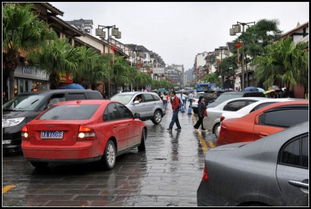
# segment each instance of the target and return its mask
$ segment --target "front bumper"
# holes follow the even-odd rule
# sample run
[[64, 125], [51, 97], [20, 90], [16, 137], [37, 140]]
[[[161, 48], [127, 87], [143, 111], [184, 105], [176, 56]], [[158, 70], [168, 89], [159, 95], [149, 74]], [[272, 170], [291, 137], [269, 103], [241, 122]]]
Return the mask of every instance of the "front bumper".
[[21, 132], [11, 133], [6, 133], [3, 128], [2, 130], [3, 132], [2, 145], [4, 149], [20, 149], [21, 147]]

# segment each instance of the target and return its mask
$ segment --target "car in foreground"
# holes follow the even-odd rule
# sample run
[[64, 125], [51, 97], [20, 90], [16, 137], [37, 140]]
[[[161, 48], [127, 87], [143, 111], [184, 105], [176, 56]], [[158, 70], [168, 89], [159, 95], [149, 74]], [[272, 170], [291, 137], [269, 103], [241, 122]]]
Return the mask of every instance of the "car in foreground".
[[309, 104], [308, 100], [300, 99], [302, 100], [284, 102], [276, 103], [268, 105], [242, 117], [238, 118], [229, 119], [222, 121], [219, 136], [216, 142], [217, 145], [221, 145], [238, 142], [254, 141], [258, 139], [272, 134], [278, 132], [295, 125], [309, 120], [308, 116], [309, 114]]
[[205, 157], [205, 166], [203, 172], [203, 177], [197, 191], [197, 202], [198, 206], [309, 206], [309, 184], [308, 152], [309, 142], [309, 122], [305, 122], [296, 126], [263, 138], [254, 142], [246, 142], [236, 143], [220, 146], [209, 150]]
[[239, 110], [244, 107], [246, 107], [249, 105], [258, 101], [267, 100], [267, 98], [263, 97], [237, 97], [239, 98], [235, 98], [227, 100], [214, 107], [210, 108], [209, 107], [207, 108], [208, 116], [203, 118], [203, 124], [205, 129], [213, 133], [218, 137], [219, 130], [220, 124], [220, 119], [222, 115], [223, 114], [229, 112], [235, 112]]
[[207, 117], [208, 121], [214, 121], [210, 123], [212, 128], [213, 127], [212, 131], [216, 136], [217, 137], [219, 136], [220, 128], [220, 123], [225, 120], [227, 119], [238, 118], [242, 117], [256, 110], [268, 105], [279, 102], [292, 101], [296, 99], [290, 98], [270, 98], [272, 99], [267, 98], [267, 99], [258, 100], [257, 102], [254, 102], [245, 106], [240, 109], [236, 110], [227, 110], [216, 112], [211, 112], [210, 117], [214, 117], [215, 119], [216, 120], [211, 120]]
[[102, 166], [108, 169], [113, 169], [117, 156], [137, 146], [140, 151], [145, 151], [145, 142], [147, 135], [147, 130], [145, 124], [139, 118], [139, 114], [133, 115], [131, 111], [121, 103], [108, 100], [76, 100], [74, 101], [59, 102], [38, 116], [22, 128], [22, 149], [24, 157], [35, 167], [40, 168], [47, 167], [50, 162], [59, 162], [64, 163], [69, 162], [81, 162], [100, 161]]
[[207, 107], [210, 108], [214, 107], [227, 100], [240, 97], [266, 97], [264, 93], [260, 92], [253, 92], [237, 91], [233, 91], [231, 92], [225, 92], [218, 96], [213, 102], [209, 103]]
[[162, 120], [163, 116], [167, 113], [164, 107], [163, 102], [160, 97], [156, 93], [150, 92], [122, 92], [124, 93], [119, 93], [110, 98], [112, 99], [111, 100], [120, 102], [121, 103], [127, 106], [133, 113], [133, 114], [138, 113], [140, 114], [141, 120], [145, 121], [146, 120], [150, 120], [155, 124], [159, 124]]
[[7, 102], [3, 105], [2, 130], [3, 136], [2, 143], [4, 150], [19, 150], [21, 145], [21, 130], [24, 125], [28, 122], [35, 118], [39, 113], [46, 109], [50, 106], [60, 101], [66, 101], [80, 99], [78, 100], [99, 99], [103, 99], [102, 95], [98, 91], [92, 90], [63, 89], [62, 89], [55, 90], [50, 90], [34, 93], [29, 93], [21, 94], [17, 96], [13, 99]]

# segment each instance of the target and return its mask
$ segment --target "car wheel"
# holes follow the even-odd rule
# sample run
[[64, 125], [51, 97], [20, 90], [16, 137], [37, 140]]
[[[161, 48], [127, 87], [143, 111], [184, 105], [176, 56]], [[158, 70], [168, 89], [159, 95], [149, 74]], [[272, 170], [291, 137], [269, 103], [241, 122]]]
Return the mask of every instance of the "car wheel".
[[103, 165], [105, 169], [109, 170], [113, 168], [115, 164], [116, 160], [116, 147], [113, 141], [111, 140], [110, 139], [107, 143], [106, 148], [103, 155], [101, 160]]
[[145, 138], [146, 140], [145, 130], [143, 129], [142, 131], [141, 142], [139, 146], [138, 147], [138, 151], [145, 151]]
[[33, 164], [31, 165], [37, 169], [44, 169], [48, 167], [48, 163], [46, 162], [36, 162], [32, 161], [29, 163]]
[[153, 117], [152, 122], [157, 125], [158, 124], [162, 121], [162, 115], [161, 111], [157, 110], [156, 110]]
[[218, 123], [214, 126], [213, 131], [213, 132], [216, 136], [218, 138], [220, 130], [220, 123]]

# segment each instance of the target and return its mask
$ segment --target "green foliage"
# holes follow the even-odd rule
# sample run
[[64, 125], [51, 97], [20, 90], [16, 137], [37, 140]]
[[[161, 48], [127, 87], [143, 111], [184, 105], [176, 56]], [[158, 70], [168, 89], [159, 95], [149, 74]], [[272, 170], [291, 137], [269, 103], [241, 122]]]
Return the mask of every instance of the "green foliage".
[[204, 76], [203, 81], [207, 83], [207, 82], [216, 83], [217, 86], [220, 86], [221, 82], [221, 80], [217, 74], [215, 73], [209, 73], [205, 78]]
[[270, 87], [273, 85], [285, 86], [288, 88], [298, 84], [302, 84], [306, 89], [308, 86], [308, 52], [304, 50], [308, 43], [301, 43], [295, 44], [292, 40], [292, 38], [288, 38], [279, 41], [267, 47], [265, 54], [256, 58], [254, 62], [257, 66], [256, 73], [256, 77], [258, 82], [262, 82], [266, 88]]
[[[219, 66], [220, 67], [222, 76], [228, 76], [228, 77], [236, 75], [235, 74], [235, 70], [238, 66], [237, 65], [237, 58], [234, 54], [233, 56], [227, 57], [223, 59]], [[220, 72], [217, 71], [217, 74], [220, 75]]]

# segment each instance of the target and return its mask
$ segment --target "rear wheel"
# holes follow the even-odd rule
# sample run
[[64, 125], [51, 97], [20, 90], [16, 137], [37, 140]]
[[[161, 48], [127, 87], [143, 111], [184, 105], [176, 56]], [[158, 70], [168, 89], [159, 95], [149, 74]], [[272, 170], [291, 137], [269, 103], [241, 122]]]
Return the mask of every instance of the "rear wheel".
[[109, 170], [113, 168], [115, 166], [116, 158], [116, 147], [113, 141], [111, 140], [110, 139], [107, 143], [106, 148], [103, 155], [101, 159], [101, 162], [105, 169]]
[[138, 151], [145, 151], [145, 138], [146, 140], [145, 130], [143, 129], [142, 131], [141, 142], [139, 146], [138, 147]]
[[162, 121], [162, 114], [160, 110], [156, 110], [153, 117], [152, 122], [157, 125], [158, 124]]
[[48, 163], [46, 162], [38, 162], [32, 161], [30, 162], [32, 165], [33, 166], [37, 169], [44, 169], [48, 167]]

